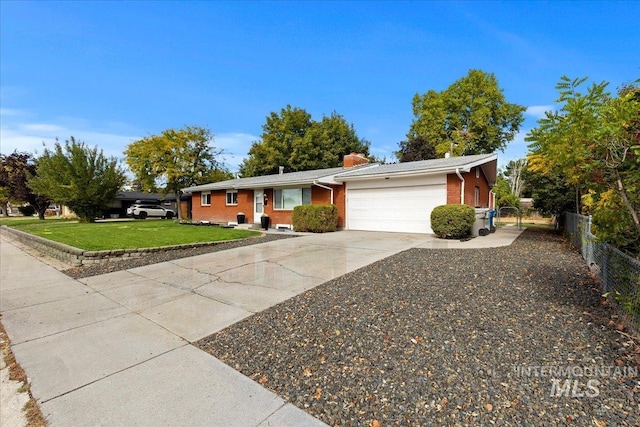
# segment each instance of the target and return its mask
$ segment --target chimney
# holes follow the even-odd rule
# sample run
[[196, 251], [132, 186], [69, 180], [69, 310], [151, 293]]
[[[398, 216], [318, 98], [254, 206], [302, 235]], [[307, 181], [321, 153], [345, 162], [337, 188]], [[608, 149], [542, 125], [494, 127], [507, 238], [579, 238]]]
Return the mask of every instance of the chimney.
[[348, 168], [369, 163], [369, 160], [362, 154], [353, 152], [344, 156], [343, 163], [343, 167]]
[[284, 172], [284, 166], [279, 166], [279, 173], [281, 176]]

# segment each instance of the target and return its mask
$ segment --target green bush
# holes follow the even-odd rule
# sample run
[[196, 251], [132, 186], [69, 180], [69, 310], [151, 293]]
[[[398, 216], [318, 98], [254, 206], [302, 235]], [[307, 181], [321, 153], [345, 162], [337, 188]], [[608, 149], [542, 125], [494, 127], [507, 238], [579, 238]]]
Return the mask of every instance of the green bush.
[[35, 208], [34, 207], [30, 205], [25, 205], [27, 206], [22, 206], [18, 207], [19, 212], [23, 215], [26, 216], [33, 216], [36, 212]]
[[302, 205], [294, 207], [292, 218], [293, 226], [296, 231], [320, 233], [335, 231], [338, 224], [338, 210], [336, 205], [324, 204], [326, 205]]
[[475, 219], [475, 210], [471, 206], [455, 204], [437, 206], [431, 213], [431, 227], [435, 234], [441, 238], [458, 239], [468, 236], [471, 232]]

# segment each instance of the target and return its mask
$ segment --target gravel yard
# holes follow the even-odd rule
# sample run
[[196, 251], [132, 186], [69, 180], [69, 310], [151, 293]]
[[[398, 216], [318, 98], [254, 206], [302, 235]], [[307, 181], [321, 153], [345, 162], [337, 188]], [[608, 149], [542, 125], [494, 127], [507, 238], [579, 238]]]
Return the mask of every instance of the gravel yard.
[[431, 425], [491, 425], [554, 426], [559, 425], [640, 426], [640, 379], [637, 375], [638, 361], [631, 339], [608, 324], [612, 314], [609, 307], [601, 305], [598, 289], [581, 257], [562, 238], [543, 230], [527, 230], [510, 247], [475, 250], [452, 250], [412, 249], [388, 258], [334, 280], [255, 315], [197, 343], [199, 347], [328, 424], [344, 426]]

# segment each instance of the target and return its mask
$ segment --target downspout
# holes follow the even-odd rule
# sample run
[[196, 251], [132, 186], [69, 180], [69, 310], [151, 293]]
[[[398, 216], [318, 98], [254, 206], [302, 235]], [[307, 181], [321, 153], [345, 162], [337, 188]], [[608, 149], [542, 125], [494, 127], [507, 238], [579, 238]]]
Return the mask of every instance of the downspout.
[[314, 185], [319, 187], [330, 191], [330, 203], [333, 204], [334, 204], [334, 192], [333, 188], [320, 184], [316, 181], [314, 181], [313, 184]]
[[465, 181], [463, 177], [460, 173], [459, 168], [456, 168], [455, 172], [461, 182], [461, 185], [460, 204], [465, 204], [464, 199], [465, 185]]

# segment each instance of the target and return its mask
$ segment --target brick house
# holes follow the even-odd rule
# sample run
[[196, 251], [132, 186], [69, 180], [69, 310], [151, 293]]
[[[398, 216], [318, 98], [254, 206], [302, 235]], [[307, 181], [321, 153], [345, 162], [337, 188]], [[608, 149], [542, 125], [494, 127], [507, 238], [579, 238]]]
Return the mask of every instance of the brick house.
[[192, 220], [221, 223], [235, 222], [239, 212], [246, 214], [246, 222], [259, 224], [261, 215], [268, 214], [272, 225], [290, 226], [293, 207], [302, 204], [318, 204], [333, 203], [339, 208], [339, 228], [357, 230], [432, 233], [430, 226], [430, 212], [437, 205], [461, 203], [476, 207], [494, 208], [494, 198], [491, 189], [495, 184], [497, 173], [497, 158], [496, 154], [467, 156], [383, 165], [369, 163], [364, 156], [353, 153], [344, 157], [343, 167], [236, 179], [186, 188], [182, 191], [192, 194]]

